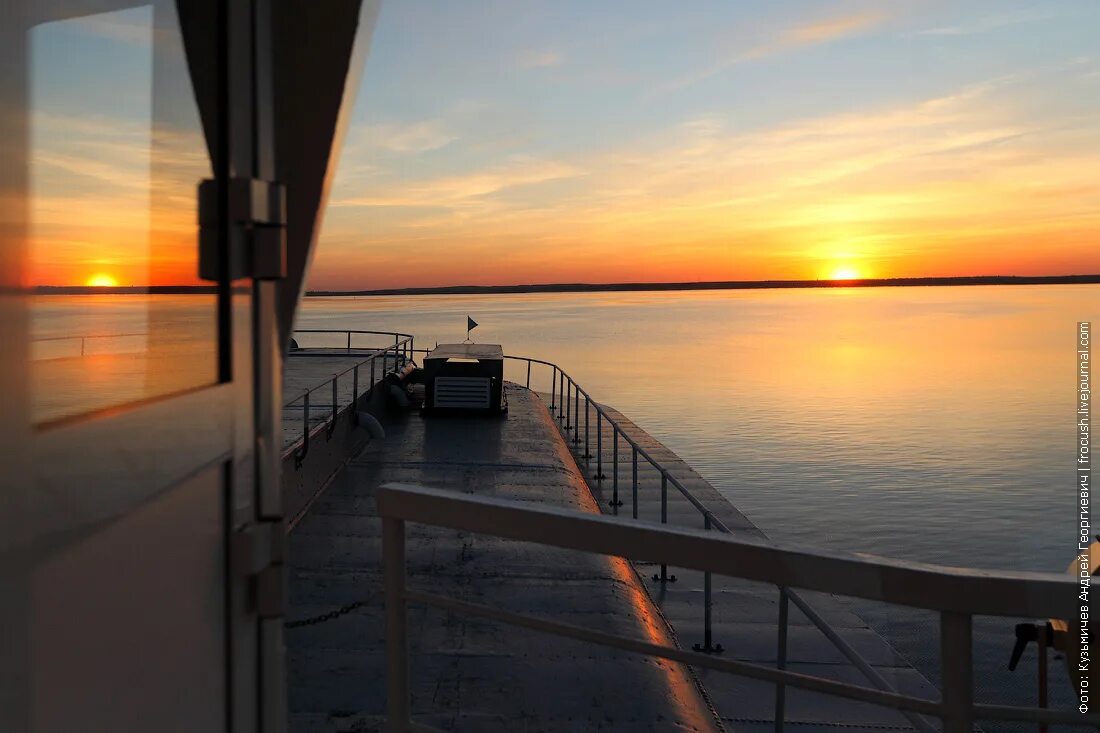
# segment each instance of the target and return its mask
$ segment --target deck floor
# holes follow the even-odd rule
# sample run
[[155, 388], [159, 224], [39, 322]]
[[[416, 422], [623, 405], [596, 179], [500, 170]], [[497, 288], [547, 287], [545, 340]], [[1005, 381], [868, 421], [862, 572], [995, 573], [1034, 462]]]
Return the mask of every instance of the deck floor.
[[[422, 417], [413, 413], [386, 423], [387, 437], [373, 442], [341, 472], [291, 534], [288, 647], [291, 729], [297, 732], [380, 729], [385, 701], [384, 648], [380, 526], [373, 498], [377, 486], [397, 480], [596, 513], [596, 505], [542, 401], [535, 394], [509, 386], [510, 411], [506, 417]], [[411, 605], [409, 619], [412, 708], [415, 720], [451, 731], [711, 731], [719, 728], [688, 670], [681, 665]], [[462, 599], [668, 644], [672, 639], [631, 565], [618, 559], [410, 524], [407, 548], [409, 585]], [[359, 601], [364, 605], [326, 623], [296, 627], [292, 623]]]

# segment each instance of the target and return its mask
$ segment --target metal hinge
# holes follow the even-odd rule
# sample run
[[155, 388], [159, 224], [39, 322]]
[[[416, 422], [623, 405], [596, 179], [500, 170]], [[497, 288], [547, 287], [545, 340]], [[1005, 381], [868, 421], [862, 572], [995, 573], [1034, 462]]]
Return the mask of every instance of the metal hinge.
[[228, 205], [229, 235], [224, 258], [222, 252], [219, 222], [219, 180], [205, 179], [199, 184], [199, 275], [201, 279], [217, 281], [221, 277], [223, 262], [228, 268], [228, 279], [232, 281], [245, 277], [257, 279], [280, 279], [286, 276], [286, 189], [283, 184], [255, 179], [235, 178], [228, 181]]
[[281, 618], [285, 612], [285, 558], [286, 540], [282, 522], [270, 521], [247, 525], [234, 533], [232, 549], [232, 566], [236, 577], [248, 578], [253, 611], [261, 618]]

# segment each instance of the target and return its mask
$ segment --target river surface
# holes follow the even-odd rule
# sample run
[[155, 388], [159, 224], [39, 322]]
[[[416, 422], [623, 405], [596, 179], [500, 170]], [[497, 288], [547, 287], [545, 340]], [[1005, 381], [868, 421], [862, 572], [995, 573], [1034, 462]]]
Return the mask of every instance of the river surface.
[[[467, 314], [479, 323], [474, 340], [504, 345], [506, 352], [553, 361], [572, 374], [595, 398], [616, 407], [682, 456], [771, 537], [805, 545], [990, 569], [1063, 571], [1075, 552], [1076, 496], [1075, 334], [1078, 320], [1100, 321], [1100, 285], [1012, 286], [332, 298], [306, 298], [299, 313], [299, 328], [359, 328], [410, 332], [420, 347], [464, 339]], [[174, 336], [161, 342], [133, 337], [127, 349], [104, 340], [85, 354], [109, 360], [113, 348], [139, 353], [168, 348], [176, 365], [171, 382], [213, 379], [211, 301], [200, 296], [44, 296], [37, 298], [33, 322], [37, 337], [172, 330]], [[1034, 703], [1034, 649], [1014, 675], [1004, 671], [1013, 640], [1011, 621], [982, 620], [976, 629], [976, 686], [980, 698]], [[938, 637], [932, 617], [862, 604], [859, 613], [934, 681], [938, 678]], [[41, 342], [35, 349], [36, 392], [48, 391], [48, 373], [75, 358], [73, 342]], [[133, 387], [121, 383], [115, 368], [97, 382], [102, 399], [134, 397]], [[118, 362], [144, 373], [147, 391], [157, 369], [132, 358]], [[1060, 668], [1052, 680], [1056, 700], [1068, 702]], [[35, 395], [44, 420], [60, 408]], [[534, 386], [548, 389], [549, 373], [534, 372]], [[512, 366], [509, 376], [523, 382], [523, 368]]]

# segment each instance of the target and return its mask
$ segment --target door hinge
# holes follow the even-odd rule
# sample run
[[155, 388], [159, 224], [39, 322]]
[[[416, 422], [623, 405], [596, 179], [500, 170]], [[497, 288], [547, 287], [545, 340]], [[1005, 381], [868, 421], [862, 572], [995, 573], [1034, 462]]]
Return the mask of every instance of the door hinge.
[[201, 279], [216, 281], [221, 277], [223, 262], [228, 269], [228, 279], [232, 281], [245, 277], [261, 280], [280, 279], [286, 276], [286, 187], [281, 183], [245, 178], [229, 179], [226, 216], [229, 222], [229, 234], [223, 256], [219, 222], [219, 180], [205, 179], [199, 184], [199, 275]]
[[261, 618], [274, 618], [283, 616], [285, 611], [285, 569], [286, 539], [282, 521], [264, 521], [247, 525], [236, 531], [233, 536], [231, 563], [235, 575], [248, 581], [252, 610]]

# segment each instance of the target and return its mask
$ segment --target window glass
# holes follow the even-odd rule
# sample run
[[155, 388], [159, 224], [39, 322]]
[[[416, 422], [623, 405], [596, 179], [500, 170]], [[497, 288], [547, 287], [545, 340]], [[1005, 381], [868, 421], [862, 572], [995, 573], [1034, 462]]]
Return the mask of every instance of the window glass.
[[173, 3], [165, 2], [117, 11], [64, 18], [36, 25], [30, 33], [30, 242], [26, 278], [32, 295], [32, 402], [35, 421], [41, 423], [176, 392], [216, 381], [216, 326], [214, 289], [197, 278], [196, 188], [201, 179], [211, 177], [211, 166], [189, 77]]

